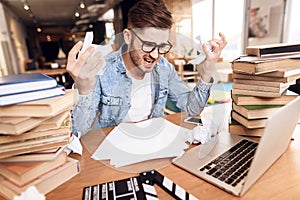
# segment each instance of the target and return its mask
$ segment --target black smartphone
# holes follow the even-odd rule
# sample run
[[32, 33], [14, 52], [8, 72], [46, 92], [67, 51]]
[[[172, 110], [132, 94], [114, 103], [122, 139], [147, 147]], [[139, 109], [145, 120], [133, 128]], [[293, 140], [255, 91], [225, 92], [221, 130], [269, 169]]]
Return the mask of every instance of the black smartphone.
[[185, 119], [184, 122], [189, 123], [200, 125], [203, 125], [202, 122], [201, 118], [193, 117], [189, 117]]

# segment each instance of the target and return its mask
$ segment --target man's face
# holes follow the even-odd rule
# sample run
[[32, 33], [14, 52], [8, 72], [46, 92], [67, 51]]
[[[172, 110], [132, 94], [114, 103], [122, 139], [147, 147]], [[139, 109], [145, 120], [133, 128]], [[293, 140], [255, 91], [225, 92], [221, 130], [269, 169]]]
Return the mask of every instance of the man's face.
[[146, 73], [151, 72], [155, 65], [159, 60], [163, 54], [159, 53], [159, 51], [162, 52], [166, 50], [170, 47], [170, 43], [168, 41], [169, 34], [169, 30], [167, 29], [146, 28], [144, 29], [134, 29], [130, 30], [131, 36], [131, 41], [128, 47], [129, 49], [129, 54], [133, 64], [137, 67], [143, 72]]

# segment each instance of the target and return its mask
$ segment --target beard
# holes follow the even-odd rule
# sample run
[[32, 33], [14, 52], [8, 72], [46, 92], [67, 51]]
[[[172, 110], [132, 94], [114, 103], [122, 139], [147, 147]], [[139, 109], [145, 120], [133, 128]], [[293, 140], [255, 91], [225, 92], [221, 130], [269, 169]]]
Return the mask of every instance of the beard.
[[140, 70], [145, 73], [151, 72], [158, 61], [159, 61], [160, 57], [158, 55], [158, 58], [152, 58], [150, 54], [149, 53], [145, 53], [141, 54], [141, 50], [133, 50], [129, 51], [130, 58], [133, 64]]

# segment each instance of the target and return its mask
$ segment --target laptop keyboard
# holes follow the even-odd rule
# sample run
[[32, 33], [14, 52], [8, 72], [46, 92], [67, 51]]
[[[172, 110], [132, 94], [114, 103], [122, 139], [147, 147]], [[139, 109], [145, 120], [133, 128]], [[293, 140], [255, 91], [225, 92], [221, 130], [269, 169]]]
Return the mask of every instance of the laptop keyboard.
[[206, 172], [206, 174], [214, 177], [230, 185], [235, 186], [247, 175], [248, 171], [257, 147], [258, 143], [244, 139], [238, 143], [221, 155], [206, 165], [198, 170]]

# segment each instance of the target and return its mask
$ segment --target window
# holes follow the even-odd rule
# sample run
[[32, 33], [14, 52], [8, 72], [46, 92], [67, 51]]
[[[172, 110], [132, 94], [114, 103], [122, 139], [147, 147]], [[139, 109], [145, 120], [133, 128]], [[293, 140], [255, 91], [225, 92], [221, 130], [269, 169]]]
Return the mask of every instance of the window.
[[193, 38], [199, 35], [201, 36], [202, 40], [208, 40], [214, 37], [218, 37], [218, 33], [220, 32], [224, 33], [227, 39], [228, 43], [222, 53], [222, 57], [226, 60], [232, 60], [240, 56], [242, 52], [242, 44], [244, 32], [243, 33], [244, 11], [244, 1], [238, 0], [210, 0], [200, 1], [195, 0], [193, 6]]
[[288, 20], [287, 37], [286, 42], [298, 42], [299, 44], [300, 40], [300, 29], [299, 22], [300, 14], [299, 10], [300, 6], [300, 1], [298, 0], [291, 0], [289, 5], [288, 8], [289, 10], [290, 8], [290, 12], [288, 12]]
[[106, 22], [105, 25], [106, 32], [105, 34], [106, 38], [107, 42], [106, 40], [107, 44], [110, 40], [114, 40], [115, 39], [115, 35], [114, 26], [112, 22]]

